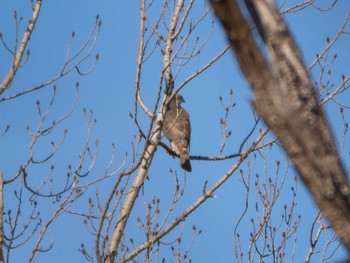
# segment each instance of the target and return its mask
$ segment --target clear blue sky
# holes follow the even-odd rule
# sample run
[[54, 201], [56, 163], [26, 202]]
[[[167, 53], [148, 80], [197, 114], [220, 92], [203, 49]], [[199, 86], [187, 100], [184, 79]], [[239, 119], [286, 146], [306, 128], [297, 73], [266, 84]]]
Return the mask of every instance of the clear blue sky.
[[[94, 23], [96, 14], [100, 15], [103, 26], [94, 52], [101, 56], [94, 73], [82, 78], [73, 73], [57, 82], [57, 99], [49, 118], [50, 122], [67, 113], [74, 101], [76, 80], [80, 83], [79, 100], [74, 113], [51, 137], [38, 143], [38, 158], [45, 156], [51, 139], [58, 142], [64, 129], [68, 128], [68, 137], [57, 157], [45, 165], [32, 168], [33, 185], [38, 185], [45, 177], [51, 164], [55, 164], [55, 177], [65, 176], [67, 164], [76, 164], [86, 136], [82, 108], [92, 109], [97, 122], [92, 139], [99, 139], [99, 155], [91, 177], [101, 177], [110, 159], [112, 142], [116, 145], [116, 163], [112, 166], [116, 169], [122, 161], [125, 151], [131, 152], [131, 142], [137, 131], [129, 117], [134, 107], [134, 87], [139, 29], [139, 12], [138, 1], [44, 1], [40, 17], [29, 44], [31, 56], [26, 66], [19, 73], [12, 87], [4, 96], [35, 86], [55, 76], [64, 64], [66, 53], [72, 30], [76, 35], [72, 50], [77, 50], [87, 37]], [[191, 155], [216, 156], [220, 145], [220, 119], [225, 115], [218, 98], [222, 96], [226, 102], [230, 88], [233, 89], [233, 102], [237, 104], [230, 114], [230, 129], [233, 133], [223, 154], [236, 153], [241, 142], [252, 126], [251, 92], [241, 75], [230, 51], [218, 63], [183, 89], [182, 93], [186, 101], [185, 108], [190, 112], [192, 128]], [[185, 248], [190, 242], [192, 224], [203, 231], [202, 235], [197, 238], [189, 255], [193, 262], [234, 262], [233, 241], [233, 228], [244, 207], [245, 198], [241, 179], [237, 172], [216, 194], [217, 198], [210, 200], [186, 220]], [[8, 179], [18, 170], [19, 164], [28, 157], [27, 149], [30, 138], [26, 131], [26, 124], [34, 129], [39, 121], [35, 104], [39, 98], [44, 108], [48, 105], [52, 87], [0, 104], [0, 133], [8, 123], [11, 127], [9, 133], [0, 139], [0, 168]], [[330, 12], [323, 12], [310, 8], [286, 16], [291, 30], [295, 36], [304, 56], [306, 64], [310, 64], [326, 45], [326, 36], [332, 38], [341, 26], [350, 8], [348, 1], [339, 1]], [[78, 250], [82, 241], [91, 252], [94, 238], [85, 230], [82, 218], [63, 214], [51, 227], [42, 245], [49, 245], [52, 240], [55, 245], [50, 253], [39, 255], [36, 262], [84, 262]], [[177, 159], [173, 159], [160, 148], [157, 152], [150, 173], [150, 180], [145, 183], [144, 189], [147, 203], [155, 196], [161, 197], [161, 212], [165, 214], [174, 184], [168, 171], [170, 167], [177, 170], [180, 180], [184, 178]], [[201, 195], [204, 181], [208, 179], [208, 186], [212, 185], [234, 164], [235, 159], [219, 163], [192, 161], [193, 173], [187, 174], [185, 194], [175, 210], [174, 217], [178, 215]], [[297, 240], [295, 262], [303, 261], [307, 252], [310, 223], [317, 213], [314, 203], [299, 180], [295, 216], [302, 214]], [[0, 4], [0, 31], [9, 46], [13, 45], [15, 30], [13, 15], [14, 9], [23, 20], [19, 30], [21, 35], [30, 16], [30, 2], [2, 0]], [[176, 80], [178, 84], [218, 53], [226, 44], [221, 29], [216, 22], [213, 34], [199, 56], [183, 69]], [[149, 106], [154, 101], [162, 63], [153, 59], [151, 65], [147, 65], [142, 73], [142, 93]], [[341, 74], [349, 74], [350, 48], [350, 37], [339, 42], [335, 48], [338, 58], [332, 67], [336, 85], [340, 83]], [[141, 200], [135, 205], [135, 212], [130, 219], [127, 229], [137, 244], [144, 238], [137, 226], [136, 218], [144, 212]], [[291, 194], [290, 188], [295, 172], [290, 168], [277, 208], [281, 211], [285, 200], [289, 202]], [[274, 164], [276, 160], [282, 160], [281, 170], [285, 168], [284, 156], [276, 146], [268, 160], [268, 174], [274, 175]], [[253, 208], [240, 227], [242, 243], [249, 238], [251, 227], [249, 218], [255, 215]], [[7, 73], [11, 56], [0, 48], [0, 79]], [[18, 204], [10, 187], [5, 190], [5, 210]], [[95, 188], [87, 192], [82, 201], [71, 209], [82, 212], [87, 210], [87, 197], [94, 197]], [[12, 262], [20, 262], [28, 257], [30, 246], [12, 253]], [[335, 107], [326, 107], [331, 124], [339, 123], [339, 109]], [[47, 207], [42, 213], [46, 219], [56, 207], [52, 199], [39, 204]], [[112, 179], [99, 187], [101, 198], [106, 198], [113, 183]], [[260, 160], [252, 170], [252, 174], [263, 174], [263, 164]], [[209, 33], [204, 25], [197, 33], [202, 41]], [[346, 254], [340, 250], [335, 260], [343, 259]], [[344, 94], [343, 102], [349, 104], [349, 94]], [[339, 144], [341, 130], [334, 129]], [[170, 247], [160, 254], [169, 257]], [[319, 74], [315, 70], [314, 75], [316, 82]], [[194, 16], [198, 17], [198, 11], [194, 9]], [[299, 1], [287, 1], [292, 5]], [[87, 61], [85, 70], [91, 65]], [[164, 238], [167, 243], [172, 238]], [[144, 128], [148, 122], [142, 122]], [[205, 25], [210, 25], [210, 18]], [[277, 211], [276, 218], [281, 214]]]

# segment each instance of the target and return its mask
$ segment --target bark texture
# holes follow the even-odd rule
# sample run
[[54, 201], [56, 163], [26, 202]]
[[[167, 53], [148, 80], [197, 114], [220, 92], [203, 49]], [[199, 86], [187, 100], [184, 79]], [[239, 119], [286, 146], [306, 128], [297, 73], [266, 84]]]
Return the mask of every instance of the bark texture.
[[[254, 21], [265, 46], [260, 48], [253, 36], [246, 19], [243, 15], [236, 0], [211, 0], [212, 6], [217, 17], [222, 24], [243, 73], [250, 84], [255, 94], [254, 106], [257, 112], [276, 135], [284, 149], [312, 194], [315, 201], [323, 214], [327, 218], [346, 247], [350, 252], [350, 185], [336, 148], [333, 136], [312, 84], [308, 71], [303, 62], [297, 46], [277, 8], [272, 0], [244, 0], [247, 8]], [[262, 48], [266, 48], [267, 56], [263, 56]]]

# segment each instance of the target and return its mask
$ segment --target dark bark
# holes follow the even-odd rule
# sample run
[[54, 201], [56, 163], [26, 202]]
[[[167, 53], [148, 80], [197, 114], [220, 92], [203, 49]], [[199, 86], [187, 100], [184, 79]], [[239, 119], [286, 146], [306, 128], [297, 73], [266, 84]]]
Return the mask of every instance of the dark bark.
[[266, 58], [257, 44], [237, 2], [233, 0], [211, 0], [214, 12], [222, 24], [243, 73], [255, 93], [254, 106], [257, 112], [276, 135], [284, 149], [312, 194], [315, 201], [323, 214], [327, 218], [346, 247], [350, 252], [350, 185], [339, 157], [331, 131], [314, 89], [307, 69], [303, 63], [300, 53], [286, 25], [272, 1], [264, 0], [245, 0], [248, 10], [256, 24], [259, 33], [263, 40], [268, 54]]

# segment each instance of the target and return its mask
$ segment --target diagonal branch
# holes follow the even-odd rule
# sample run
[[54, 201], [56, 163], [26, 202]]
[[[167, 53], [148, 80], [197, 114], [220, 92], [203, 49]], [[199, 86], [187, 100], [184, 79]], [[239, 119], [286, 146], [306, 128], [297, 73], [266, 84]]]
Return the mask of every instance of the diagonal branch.
[[23, 55], [26, 49], [26, 47], [30, 39], [32, 33], [36, 24], [41, 8], [42, 0], [37, 0], [37, 1], [32, 17], [29, 22], [28, 26], [24, 34], [22, 39], [18, 50], [14, 58], [14, 62], [9, 71], [9, 72], [2, 83], [0, 85], [0, 95], [8, 88], [9, 88], [12, 82], [21, 63]]
[[259, 144], [265, 137], [269, 130], [267, 128], [261, 132], [257, 138], [245, 153], [241, 155], [241, 158], [228, 170], [226, 174], [219, 179], [211, 188], [207, 190], [204, 187], [202, 196], [201, 196], [188, 208], [178, 217], [163, 230], [153, 236], [148, 240], [142, 244], [128, 255], [121, 262], [128, 262], [134, 258], [140, 253], [150, 246], [151, 246], [157, 242], [183, 221], [193, 212], [199, 207], [208, 199], [213, 197], [216, 190], [220, 188], [234, 173], [241, 165], [245, 161], [249, 154], [257, 149]]
[[210, 0], [214, 10], [224, 28], [241, 69], [255, 94], [254, 106], [257, 112], [276, 135], [291, 160], [310, 191], [315, 201], [323, 214], [327, 218], [346, 247], [350, 252], [350, 185], [341, 163], [331, 131], [319, 102], [307, 69], [303, 62], [299, 51], [286, 25], [280, 15], [273, 1], [245, 0], [249, 12], [256, 24], [259, 33], [265, 44], [268, 56], [266, 59], [254, 38], [236, 0], [224, 0], [220, 1]]

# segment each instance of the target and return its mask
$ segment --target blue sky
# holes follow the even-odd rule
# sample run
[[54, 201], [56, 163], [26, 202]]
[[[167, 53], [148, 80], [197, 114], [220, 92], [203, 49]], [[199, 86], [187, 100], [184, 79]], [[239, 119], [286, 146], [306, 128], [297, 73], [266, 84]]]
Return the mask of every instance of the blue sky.
[[[74, 31], [76, 36], [71, 51], [78, 50], [89, 34], [94, 24], [95, 17], [98, 13], [102, 21], [101, 32], [94, 53], [99, 53], [100, 59], [93, 73], [83, 78], [73, 73], [57, 82], [57, 99], [48, 118], [48, 123], [66, 114], [74, 103], [76, 81], [80, 84], [79, 99], [74, 112], [53, 134], [38, 143], [36, 150], [38, 158], [42, 158], [47, 154], [51, 139], [58, 142], [62, 136], [64, 129], [68, 129], [68, 136], [59, 153], [47, 164], [31, 167], [32, 184], [38, 186], [47, 175], [51, 164], [55, 165], [55, 179], [59, 183], [69, 164], [76, 165], [87, 135], [82, 108], [92, 109], [97, 122], [91, 140], [99, 139], [99, 152], [96, 164], [91, 174], [81, 181], [86, 182], [102, 175], [111, 157], [111, 143], [116, 145], [116, 160], [112, 167], [116, 169], [123, 161], [124, 153], [131, 151], [133, 138], [137, 131], [128, 114], [134, 110], [134, 86], [136, 70], [136, 59], [139, 31], [139, 12], [138, 1], [63, 1], [44, 1], [40, 16], [29, 45], [31, 55], [29, 61], [19, 72], [11, 89], [1, 96], [7, 96], [39, 84], [55, 76], [64, 63], [71, 32]], [[220, 129], [219, 122], [225, 113], [220, 104], [219, 95], [227, 102], [229, 90], [233, 89], [233, 101], [236, 105], [230, 113], [229, 126], [232, 133], [223, 154], [236, 153], [242, 141], [253, 125], [251, 104], [252, 96], [249, 87], [242, 77], [230, 51], [223, 58], [206, 72], [188, 84], [181, 92], [186, 101], [184, 107], [190, 112], [192, 129], [191, 155], [216, 156], [220, 147]], [[193, 262], [234, 262], [233, 239], [233, 227], [244, 209], [245, 195], [242, 180], [238, 172], [216, 192], [217, 198], [208, 201], [186, 220], [183, 247], [190, 243], [192, 224], [204, 231], [195, 241], [189, 255]], [[0, 138], [0, 166], [6, 178], [10, 178], [28, 155], [27, 148], [31, 139], [25, 129], [28, 124], [33, 131], [39, 121], [35, 101], [40, 100], [42, 107], [47, 107], [53, 92], [52, 85], [39, 91], [0, 104], [0, 132], [8, 123], [12, 126], [6, 136]], [[306, 64], [310, 64], [326, 45], [326, 36], [332, 38], [339, 29], [350, 9], [347, 1], [339, 1], [330, 12], [322, 12], [310, 7], [300, 12], [286, 15], [289, 26], [302, 51]], [[94, 238], [86, 230], [81, 217], [64, 214], [52, 225], [44, 240], [44, 246], [54, 242], [52, 251], [38, 256], [36, 262], [84, 262], [78, 250], [82, 241], [91, 252]], [[168, 208], [174, 183], [168, 168], [176, 169], [181, 183], [185, 180], [177, 159], [170, 158], [160, 147], [156, 153], [149, 178], [144, 187], [145, 202], [149, 202], [154, 196], [161, 197], [161, 215], [165, 214]], [[208, 186], [212, 185], [234, 164], [235, 159], [221, 162], [192, 161], [193, 172], [186, 175], [186, 185], [184, 195], [174, 211], [173, 217], [177, 216], [201, 195], [204, 181], [208, 180]], [[302, 216], [297, 238], [295, 262], [303, 261], [307, 252], [310, 224], [318, 212], [308, 193], [299, 180], [295, 217]], [[30, 4], [22, 1], [0, 1], [0, 31], [9, 46], [13, 45], [15, 30], [13, 13], [16, 9], [18, 16], [23, 16], [19, 36], [23, 33], [30, 15]], [[213, 33], [200, 55], [183, 68], [176, 80], [175, 86], [207, 62], [226, 46], [225, 36], [216, 22]], [[146, 64], [142, 73], [142, 94], [146, 103], [151, 106], [155, 99], [161, 66], [161, 58], [157, 55]], [[338, 53], [338, 58], [332, 65], [332, 79], [336, 85], [340, 83], [342, 74], [349, 75], [349, 37], [341, 39], [330, 54]], [[136, 225], [137, 217], [144, 214], [143, 202], [141, 198], [135, 205], [135, 210], [127, 226], [128, 238], [132, 237], [137, 245], [144, 237]], [[289, 202], [295, 173], [291, 166], [288, 172], [276, 210], [276, 221], [282, 210], [284, 203]], [[285, 156], [276, 146], [268, 155], [265, 172], [269, 177], [274, 175], [276, 160], [281, 160], [281, 176], [285, 168]], [[339, 145], [341, 138], [339, 107], [327, 106], [327, 112]], [[248, 198], [252, 204], [245, 221], [239, 228], [243, 242], [249, 240], [250, 218], [256, 216], [254, 208], [255, 193]], [[0, 52], [0, 77], [5, 77], [12, 57], [2, 48]], [[14, 185], [5, 188], [5, 211], [16, 206], [17, 202], [13, 195]], [[84, 195], [81, 201], [71, 208], [75, 211], [87, 211], [87, 198], [96, 196], [94, 187]], [[39, 200], [44, 218], [48, 218], [55, 208], [55, 200]], [[208, 35], [208, 28], [214, 16], [210, 15], [196, 33], [203, 41]], [[29, 257], [30, 245], [12, 253], [12, 262]], [[100, 184], [98, 190], [102, 198], [106, 198], [113, 183], [112, 178]], [[255, 181], [255, 174], [264, 175], [264, 162], [258, 158], [251, 171]], [[142, 128], [147, 128], [148, 119], [140, 112]], [[201, 4], [194, 6], [193, 16], [198, 18]], [[253, 156], [242, 167], [246, 175], [247, 167], [254, 161]], [[161, 255], [170, 259], [170, 248], [165, 248]], [[341, 249], [334, 260], [343, 259], [346, 254]], [[349, 104], [349, 93], [341, 97], [343, 103]], [[81, 68], [88, 69], [93, 62], [91, 58]], [[318, 81], [319, 72], [316, 68], [312, 76]], [[287, 1], [287, 5], [293, 6], [298, 1]], [[155, 6], [151, 12], [157, 13], [159, 9]], [[175, 234], [163, 240], [169, 242]], [[348, 154], [344, 161], [349, 161]]]

